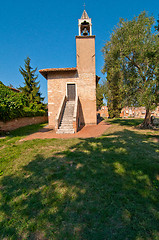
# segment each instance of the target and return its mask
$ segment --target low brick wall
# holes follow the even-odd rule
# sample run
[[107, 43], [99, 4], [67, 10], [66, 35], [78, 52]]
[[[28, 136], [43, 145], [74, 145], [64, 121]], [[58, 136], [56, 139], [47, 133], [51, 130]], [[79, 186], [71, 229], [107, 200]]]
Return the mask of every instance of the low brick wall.
[[100, 114], [100, 117], [107, 118], [109, 117], [108, 111], [108, 107], [106, 106], [102, 106], [101, 109], [100, 108], [97, 112], [97, 114]]
[[[125, 118], [145, 118], [146, 111], [145, 107], [124, 107], [121, 111], [120, 117]], [[104, 117], [108, 118], [109, 116], [108, 110], [107, 106], [102, 106], [97, 112], [97, 114], [100, 114], [100, 116], [106, 118]], [[158, 119], [159, 115], [159, 107], [158, 105], [154, 111], [151, 111], [151, 116], [157, 117]]]
[[[145, 107], [124, 107], [121, 112], [120, 117], [125, 118], [145, 118], [146, 111]], [[159, 117], [159, 106], [157, 106], [157, 108], [155, 110], [151, 111], [151, 116], [158, 117]]]
[[36, 117], [30, 117], [20, 118], [14, 119], [10, 121], [4, 122], [0, 121], [0, 130], [3, 131], [9, 131], [22, 127], [29, 125], [41, 123], [46, 122], [48, 121], [48, 117], [46, 116], [38, 116]]

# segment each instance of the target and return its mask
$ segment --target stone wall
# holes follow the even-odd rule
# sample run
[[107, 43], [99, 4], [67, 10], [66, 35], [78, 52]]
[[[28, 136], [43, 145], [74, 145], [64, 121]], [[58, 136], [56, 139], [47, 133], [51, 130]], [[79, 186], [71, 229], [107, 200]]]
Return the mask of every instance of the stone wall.
[[95, 59], [95, 36], [76, 36], [76, 57], [77, 61], [78, 77], [79, 75], [78, 82], [78, 95], [80, 100], [84, 118], [85, 124], [95, 124], [97, 123], [96, 112], [96, 80]]
[[102, 106], [101, 109], [100, 108], [97, 112], [97, 114], [100, 114], [100, 117], [107, 118], [109, 117], [108, 111], [108, 107], [106, 106]]
[[[77, 77], [78, 79], [77, 73], [71, 72], [55, 72], [57, 73], [52, 73], [48, 74], [48, 111], [49, 121], [49, 125], [55, 128], [56, 124], [56, 118], [60, 108], [61, 104], [63, 100], [64, 96], [67, 96], [67, 83], [73, 83], [77, 84]], [[76, 88], [77, 90], [77, 87]]]
[[[145, 118], [146, 111], [145, 107], [124, 107], [121, 111], [120, 117], [125, 118]], [[101, 114], [99, 115], [104, 118], [108, 118], [109, 116], [108, 111], [108, 107], [106, 106], [102, 106], [97, 112], [97, 114]], [[155, 117], [159, 117], [159, 106], [153, 111], [151, 111], [151, 115]]]
[[66, 69], [63, 71], [57, 69], [57, 71], [48, 71], [47, 75], [48, 89], [48, 107], [49, 125], [55, 128], [56, 124], [56, 118], [64, 96], [67, 96], [67, 84], [75, 84], [76, 88], [76, 95], [79, 99], [81, 105], [81, 109], [83, 118], [83, 122], [85, 125], [90, 124], [97, 124], [96, 113], [96, 84], [95, 61], [95, 36], [89, 36], [85, 37], [81, 36], [76, 36], [77, 63], [77, 67], [76, 71], [69, 71]]
[[[145, 107], [124, 107], [121, 112], [120, 117], [125, 118], [145, 118], [146, 111]], [[159, 106], [153, 111], [151, 111], [151, 115], [155, 117], [159, 117]]]
[[41, 123], [46, 122], [48, 121], [48, 117], [46, 116], [38, 116], [36, 117], [29, 117], [14, 119], [10, 121], [4, 122], [0, 121], [0, 130], [3, 131], [8, 131], [15, 130], [15, 129], [29, 125]]

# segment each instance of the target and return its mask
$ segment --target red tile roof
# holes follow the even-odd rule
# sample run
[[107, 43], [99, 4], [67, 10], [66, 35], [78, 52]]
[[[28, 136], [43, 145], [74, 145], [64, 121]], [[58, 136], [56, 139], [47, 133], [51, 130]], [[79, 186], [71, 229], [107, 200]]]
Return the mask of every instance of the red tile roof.
[[77, 68], [51, 68], [47, 69], [42, 69], [38, 71], [47, 79], [47, 75], [48, 73], [63, 72], [72, 72], [70, 71], [75, 72], [77, 71]]

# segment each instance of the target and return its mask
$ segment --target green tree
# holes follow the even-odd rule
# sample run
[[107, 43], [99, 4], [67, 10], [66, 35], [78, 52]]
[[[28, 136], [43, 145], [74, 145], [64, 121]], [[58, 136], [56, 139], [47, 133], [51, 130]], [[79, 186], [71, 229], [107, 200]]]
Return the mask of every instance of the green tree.
[[44, 104], [42, 103], [44, 99], [45, 98], [41, 97], [41, 93], [39, 91], [40, 89], [39, 82], [36, 82], [36, 81], [38, 77], [35, 73], [37, 70], [37, 68], [33, 69], [30, 65], [30, 62], [31, 60], [28, 56], [25, 60], [25, 64], [24, 68], [20, 67], [19, 70], [22, 75], [24, 79], [24, 87], [22, 87], [20, 86], [19, 88], [25, 95], [27, 97], [29, 106], [33, 108], [37, 108], [42, 109], [44, 108]]
[[24, 94], [17, 92], [12, 91], [9, 87], [5, 86], [0, 80], [0, 119], [1, 121], [5, 121], [16, 118], [24, 116], [23, 115], [23, 107], [26, 103], [26, 98]]
[[103, 105], [103, 97], [104, 99], [103, 94], [103, 86], [98, 83], [97, 85], [96, 92], [96, 102], [97, 110], [101, 108]]
[[23, 117], [43, 116], [45, 115], [47, 110], [45, 109], [39, 108], [39, 104], [38, 107], [33, 108], [29, 106], [28, 105], [28, 100], [25, 94], [21, 92], [16, 92], [10, 89], [10, 87], [5, 86], [0, 80], [0, 121], [5, 121], [3, 122], [13, 119]]
[[[159, 18], [157, 21], [157, 26], [155, 26], [155, 30], [157, 30], [159, 34]], [[158, 36], [159, 38], [159, 35]]]
[[[158, 97], [159, 77], [159, 39], [152, 29], [154, 22], [154, 18], [148, 16], [146, 12], [142, 12], [138, 17], [134, 17], [131, 21], [121, 19], [118, 25], [114, 30], [111, 36], [111, 39], [106, 44], [103, 49], [105, 63], [103, 69], [103, 73], [107, 73], [107, 92], [109, 90], [110, 100], [113, 94], [113, 90], [117, 95], [119, 94], [118, 104], [121, 104], [122, 107], [126, 105], [129, 106], [145, 106], [146, 110], [145, 118], [142, 127], [146, 128], [150, 127], [150, 122], [151, 112], [157, 105], [159, 101]], [[112, 84], [113, 80], [116, 85]], [[118, 91], [114, 89], [117, 87]]]
[[120, 73], [114, 65], [113, 66], [113, 67], [108, 69], [107, 74], [107, 81], [105, 82], [104, 91], [104, 95], [107, 101], [107, 104], [109, 116], [111, 118], [116, 118], [120, 117], [120, 115], [122, 107], [122, 88], [119, 86], [121, 85], [120, 82], [121, 78], [120, 77]]

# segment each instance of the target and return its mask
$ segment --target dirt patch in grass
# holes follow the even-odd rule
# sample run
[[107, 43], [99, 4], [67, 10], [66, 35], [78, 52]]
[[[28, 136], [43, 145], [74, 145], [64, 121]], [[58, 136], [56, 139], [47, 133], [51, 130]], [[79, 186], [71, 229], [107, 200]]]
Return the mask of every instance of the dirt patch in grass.
[[152, 140], [154, 142], [159, 142], [159, 138], [155, 137], [154, 138], [150, 138], [150, 140]]

